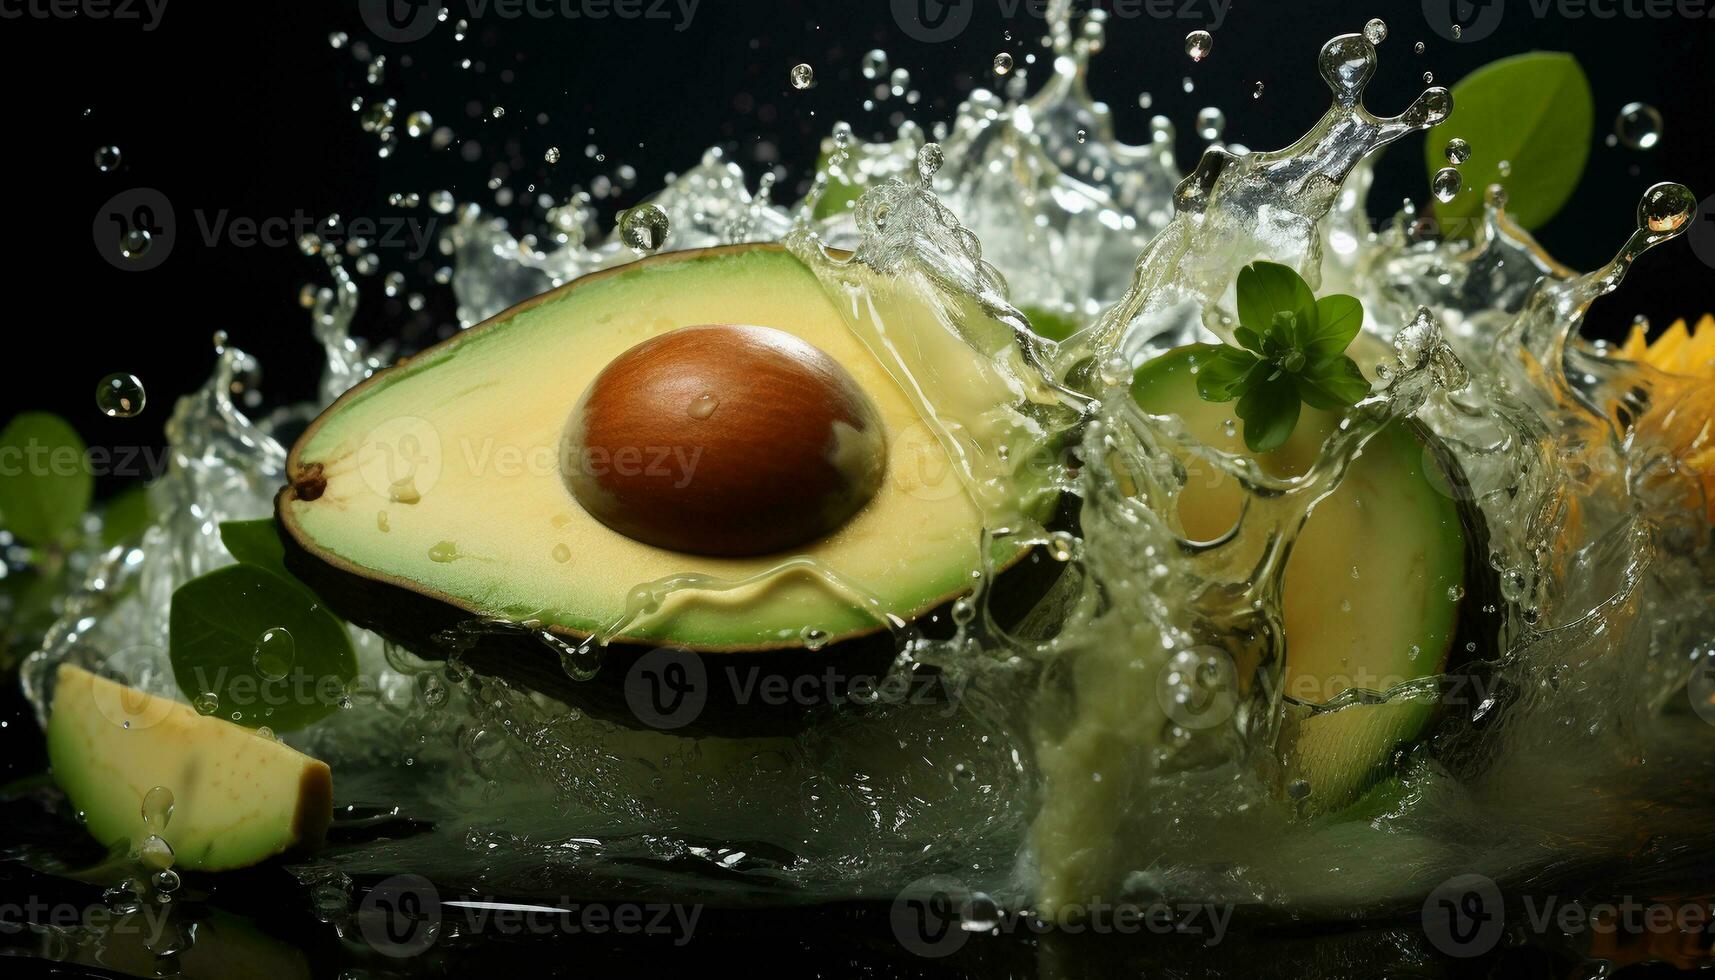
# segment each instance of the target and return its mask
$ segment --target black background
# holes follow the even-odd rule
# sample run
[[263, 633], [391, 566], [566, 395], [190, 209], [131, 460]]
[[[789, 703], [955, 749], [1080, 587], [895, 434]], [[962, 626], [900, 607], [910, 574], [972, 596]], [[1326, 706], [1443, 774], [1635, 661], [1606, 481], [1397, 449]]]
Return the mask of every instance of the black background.
[[[454, 20], [472, 14], [464, 2], [449, 2], [451, 18], [414, 43], [387, 43], [367, 27], [354, 0], [266, 4], [169, 1], [153, 31], [137, 20], [33, 16], [48, 0], [0, 0], [0, 44], [6, 120], [5, 348], [0, 420], [34, 407], [65, 414], [94, 446], [158, 446], [173, 400], [208, 376], [214, 330], [261, 358], [270, 403], [310, 397], [322, 358], [296, 297], [303, 283], [326, 283], [326, 270], [285, 241], [272, 247], [205, 242], [198, 226], [224, 211], [234, 219], [447, 217], [389, 207], [388, 193], [445, 189], [527, 222], [527, 184], [560, 198], [624, 162], [637, 170], [636, 184], [606, 206], [602, 221], [660, 187], [664, 173], [694, 165], [705, 146], [724, 145], [756, 181], [758, 157], [785, 166], [787, 188], [806, 177], [820, 138], [842, 117], [870, 136], [883, 132], [894, 109], [927, 125], [946, 118], [1003, 49], [1022, 61], [1044, 31], [1022, 0], [975, 0], [971, 25], [950, 43], [915, 43], [898, 28], [889, 0], [702, 0], [687, 30], [673, 20], [475, 17], [466, 40], [454, 41]], [[1709, 115], [1715, 19], [1538, 16], [1529, 0], [1508, 0], [1499, 29], [1483, 40], [1454, 43], [1433, 32], [1419, 0], [1373, 3], [1231, 0], [1208, 60], [1193, 65], [1182, 49], [1186, 31], [1209, 25], [1209, 0], [1173, 0], [1199, 13], [1189, 19], [1115, 18], [1090, 80], [1095, 95], [1111, 104], [1121, 138], [1145, 140], [1150, 113], [1165, 113], [1179, 125], [1181, 166], [1190, 167], [1200, 147], [1191, 120], [1204, 104], [1227, 111], [1227, 139], [1258, 149], [1280, 147], [1304, 132], [1327, 106], [1313, 63], [1320, 43], [1379, 14], [1392, 28], [1368, 102], [1378, 113], [1398, 112], [1421, 88], [1425, 70], [1448, 85], [1484, 62], [1532, 48], [1573, 51], [1591, 76], [1597, 99], [1598, 138], [1580, 191], [1540, 236], [1562, 261], [1586, 269], [1606, 259], [1629, 233], [1639, 193], [1656, 180], [1675, 179], [1710, 194], [1715, 125]], [[1614, 337], [1640, 311], [1660, 323], [1715, 307], [1709, 270], [1682, 241], [1649, 257], [1620, 294], [1598, 304], [1591, 333]], [[120, 271], [98, 254], [91, 221], [112, 195], [138, 186], [159, 189], [175, 207], [178, 242], [165, 262], [151, 271]], [[400, 249], [382, 249], [382, 271], [402, 270], [430, 301], [420, 315], [383, 296], [380, 273], [364, 277], [360, 334], [429, 336], [455, 321], [449, 290], [430, 281], [437, 255], [412, 264]], [[385, 161], [350, 107], [354, 97], [396, 97], [400, 116], [419, 107], [483, 147], [476, 162], [409, 138]], [[862, 52], [879, 45], [911, 73], [923, 101], [863, 112]], [[1620, 105], [1637, 99], [1659, 107], [1668, 121], [1662, 145], [1649, 153], [1601, 144]], [[1389, 152], [1372, 208], [1390, 213], [1403, 197], [1427, 198], [1418, 136]], [[95, 382], [115, 370], [139, 374], [151, 396], [139, 419], [107, 420], [94, 407]], [[388, 57], [386, 82], [372, 87], [352, 49], [329, 46], [333, 30]], [[500, 164], [520, 202], [501, 209], [486, 185]], [[787, 81], [792, 64], [814, 64], [819, 84], [798, 92]], [[105, 143], [122, 148], [122, 166], [99, 173], [92, 156]], [[591, 142], [608, 156], [602, 164], [584, 156]], [[563, 150], [557, 166], [543, 162], [549, 145]], [[1136, 102], [1143, 89], [1155, 95], [1149, 112]]]

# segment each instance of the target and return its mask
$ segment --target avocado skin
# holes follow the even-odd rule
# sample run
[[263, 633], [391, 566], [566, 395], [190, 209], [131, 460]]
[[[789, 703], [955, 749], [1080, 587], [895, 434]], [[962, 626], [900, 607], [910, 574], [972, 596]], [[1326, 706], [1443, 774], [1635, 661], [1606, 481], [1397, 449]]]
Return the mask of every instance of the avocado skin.
[[[892, 632], [880, 628], [832, 642], [817, 652], [798, 647], [701, 653], [709, 678], [707, 702], [690, 722], [672, 731], [693, 736], [764, 737], [797, 733], [838, 704], [851, 705], [851, 689], [874, 689], [898, 654]], [[445, 660], [451, 651], [438, 635], [481, 619], [462, 609], [404, 587], [335, 567], [307, 551], [288, 530], [283, 512], [295, 489], [289, 485], [276, 496], [276, 526], [284, 548], [286, 568], [341, 617], [429, 660]], [[648, 728], [629, 705], [624, 679], [638, 659], [666, 644], [617, 642], [609, 644], [601, 671], [590, 681], [576, 681], [566, 674], [555, 656], [535, 635], [521, 631], [476, 634], [459, 659], [479, 673], [499, 677], [628, 728]], [[997, 624], [1007, 630], [1024, 618], [1058, 581], [1067, 567], [1039, 546], [1029, 549], [993, 578], [988, 605]], [[947, 638], [955, 633], [951, 612], [956, 595], [911, 622], [924, 637]], [[908, 692], [910, 703], [944, 704], [951, 694], [937, 672], [925, 671], [914, 678]], [[1077, 531], [1078, 498], [1062, 493], [1050, 528]], [[790, 698], [764, 699], [754, 694], [784, 685], [789, 692], [810, 681], [813, 704], [792, 704]], [[564, 639], [576, 643], [584, 636], [555, 630]]]

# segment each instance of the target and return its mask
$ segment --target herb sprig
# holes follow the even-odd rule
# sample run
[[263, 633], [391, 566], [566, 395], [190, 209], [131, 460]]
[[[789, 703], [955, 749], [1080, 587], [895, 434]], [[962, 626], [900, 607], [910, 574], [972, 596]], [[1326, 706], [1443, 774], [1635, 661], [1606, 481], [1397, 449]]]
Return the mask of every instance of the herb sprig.
[[1371, 391], [1368, 381], [1345, 350], [1361, 329], [1364, 311], [1356, 297], [1338, 294], [1316, 298], [1303, 278], [1291, 267], [1261, 260], [1241, 269], [1237, 282], [1237, 305], [1240, 323], [1234, 334], [1241, 347], [1222, 345], [1199, 366], [1196, 383], [1200, 398], [1212, 402], [1237, 401], [1236, 413], [1243, 422], [1245, 443], [1252, 452], [1267, 452], [1284, 444], [1294, 431], [1304, 403], [1321, 410], [1353, 406]]

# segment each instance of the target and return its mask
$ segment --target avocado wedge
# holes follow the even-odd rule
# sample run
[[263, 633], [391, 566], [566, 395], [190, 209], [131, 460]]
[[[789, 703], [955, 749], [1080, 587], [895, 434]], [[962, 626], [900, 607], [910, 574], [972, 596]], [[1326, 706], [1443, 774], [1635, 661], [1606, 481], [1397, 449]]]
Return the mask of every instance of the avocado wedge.
[[[1492, 655], [1500, 623], [1493, 606], [1499, 589], [1486, 559], [1487, 533], [1458, 466], [1423, 425], [1407, 420], [1395, 421], [1368, 442], [1334, 491], [1314, 505], [1292, 549], [1285, 572], [1283, 622], [1286, 656], [1280, 684], [1289, 711], [1281, 745], [1286, 780], [1310, 812], [1332, 811], [1351, 802], [1383, 774], [1395, 748], [1418, 739], [1438, 707], [1435, 685], [1414, 684], [1478, 655]], [[1223, 452], [1250, 456], [1235, 425], [1232, 405], [1201, 400], [1196, 390], [1194, 368], [1215, 347], [1193, 344], [1144, 363], [1135, 376], [1131, 393], [1145, 412], [1178, 416], [1197, 439]], [[1229, 478], [1181, 496], [1178, 517], [1188, 538], [1217, 540], [1233, 526], [1241, 509], [1241, 490]], [[1256, 458], [1266, 471], [1280, 477], [1305, 473], [1342, 415], [1306, 407], [1288, 443]], [[1390, 696], [1387, 700], [1341, 698], [1354, 690]]]
[[[984, 564], [1030, 572], [995, 582], [996, 606], [1027, 608], [1059, 565], [1003, 540], [983, 555], [985, 514], [909, 390], [917, 381], [883, 365], [810, 269], [779, 246], [738, 246], [663, 255], [588, 276], [509, 310], [353, 388], [312, 424], [293, 449], [276, 507], [289, 567], [344, 617], [434, 657], [437, 633], [471, 621], [522, 623], [575, 644], [594, 634], [611, 636], [604, 673], [625, 674], [624, 660], [663, 646], [693, 651], [722, 666], [819, 673], [834, 661], [846, 675], [884, 670], [896, 652], [892, 630], [909, 624], [932, 632]], [[890, 342], [932, 351], [936, 391], [955, 391], [960, 405], [1013, 406], [1021, 395], [995, 378], [990, 352], [913, 333], [915, 319], [939, 314], [891, 294], [883, 298]], [[475, 638], [470, 663], [572, 701], [601, 700], [598, 684], [572, 683], [536, 634], [503, 630]], [[636, 587], [671, 579], [693, 586], [639, 599]]]
[[[155, 833], [171, 844], [176, 868], [211, 871], [245, 867], [289, 851], [318, 848], [332, 820], [331, 774], [328, 766], [275, 740], [222, 719], [200, 715], [190, 706], [130, 688], [69, 665], [58, 669], [47, 730], [47, 745], [53, 777], [83, 817], [88, 831], [104, 845], [137, 844]], [[171, 793], [167, 812], [145, 817], [145, 801], [157, 786]]]

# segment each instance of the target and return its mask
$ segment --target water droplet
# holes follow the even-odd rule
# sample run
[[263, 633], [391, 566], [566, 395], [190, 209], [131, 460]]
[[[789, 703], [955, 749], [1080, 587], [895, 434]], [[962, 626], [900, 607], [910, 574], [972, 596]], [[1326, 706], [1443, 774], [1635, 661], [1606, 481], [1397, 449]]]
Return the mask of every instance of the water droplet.
[[174, 852], [169, 843], [158, 834], [151, 834], [138, 846], [137, 857], [145, 866], [158, 870], [163, 870], [171, 867], [174, 861]]
[[95, 395], [97, 407], [102, 413], [111, 418], [131, 418], [140, 414], [144, 409], [146, 402], [146, 393], [142, 382], [134, 375], [123, 373], [116, 373], [106, 376], [98, 385]]
[[1141, 109], [1148, 110], [1153, 107], [1153, 95], [1148, 91], [1140, 93], [1138, 100], [1138, 104]]
[[1213, 39], [1211, 33], [1205, 30], [1196, 30], [1189, 33], [1185, 38], [1184, 49], [1187, 55], [1195, 62], [1199, 62], [1212, 53]]
[[388, 99], [372, 103], [363, 113], [360, 117], [360, 127], [367, 132], [380, 132], [390, 129], [393, 121], [397, 106], [396, 100]]
[[1647, 190], [1639, 206], [1639, 227], [1654, 232], [1676, 232], [1683, 228], [1696, 212], [1698, 204], [1690, 189], [1678, 183], [1658, 183]]
[[1497, 171], [1502, 178], [1510, 177], [1512, 172], [1512, 166], [1509, 160], [1501, 160], [1497, 165]]
[[152, 242], [152, 236], [148, 230], [140, 228], [130, 229], [121, 239], [120, 246], [120, 254], [127, 259], [137, 259], [143, 257], [148, 251]]
[[1086, 130], [1080, 129], [1076, 131], [1076, 141], [1080, 144], [1087, 142], [1088, 134]]
[[1213, 107], [1206, 107], [1198, 111], [1196, 119], [1197, 131], [1202, 138], [1209, 140], [1216, 140], [1220, 139], [1226, 124], [1226, 117], [1220, 109]]
[[377, 55], [368, 65], [366, 71], [367, 82], [371, 85], [378, 85], [385, 81], [386, 65], [386, 59], [384, 55]]
[[1385, 22], [1379, 18], [1372, 18], [1366, 22], [1362, 32], [1366, 40], [1373, 44], [1380, 44], [1388, 37], [1388, 28]]
[[712, 416], [719, 405], [719, 399], [711, 393], [704, 393], [692, 401], [688, 407], [687, 414], [694, 419], [703, 420]]
[[181, 879], [177, 872], [169, 868], [157, 871], [152, 878], [152, 883], [157, 893], [170, 894], [174, 892], [180, 887]]
[[1465, 163], [1471, 155], [1471, 147], [1464, 139], [1455, 137], [1449, 140], [1444, 150], [1445, 157], [1449, 163], [1456, 166]]
[[619, 230], [622, 241], [639, 255], [656, 251], [664, 245], [670, 231], [668, 215], [658, 206], [646, 203], [627, 210], [620, 217]]
[[1195, 82], [1188, 76], [1182, 78], [1181, 88], [1184, 93], [1189, 94], [1195, 90]]
[[158, 785], [148, 790], [141, 803], [140, 813], [146, 828], [155, 833], [163, 832], [169, 824], [175, 804], [174, 794], [168, 786]]
[[930, 184], [944, 162], [944, 151], [939, 143], [931, 142], [921, 147], [917, 156], [917, 168], [920, 179], [926, 185]]
[[455, 199], [450, 191], [438, 190], [430, 194], [428, 200], [430, 208], [438, 214], [449, 214], [455, 209]]
[[405, 120], [405, 130], [408, 136], [415, 138], [419, 138], [432, 130], [434, 126], [434, 119], [429, 112], [422, 110], [417, 110], [410, 113]]
[[107, 145], [98, 148], [95, 152], [94, 157], [95, 167], [102, 172], [110, 172], [118, 167], [121, 161], [121, 151], [117, 146]]
[[815, 82], [813, 67], [808, 64], [801, 63], [794, 66], [790, 72], [790, 82], [795, 89], [804, 90], [810, 88]]
[[444, 705], [450, 696], [445, 682], [434, 672], [427, 671], [417, 675], [417, 686], [424, 703], [431, 708], [436, 708]]
[[258, 737], [272, 740], [276, 737], [273, 729], [267, 725], [263, 725], [258, 727], [254, 730], [254, 734]]
[[259, 674], [267, 681], [282, 681], [289, 673], [295, 661], [295, 639], [289, 631], [282, 627], [273, 627], [264, 632], [253, 652], [252, 663]]
[[1424, 84], [1433, 84], [1434, 76], [1432, 72], [1425, 71], [1422, 76], [1422, 80]]
[[555, 545], [551, 552], [551, 556], [557, 563], [564, 564], [571, 560], [572, 554], [568, 545], [560, 543]]
[[1459, 40], [1462, 38], [1463, 30], [1462, 26], [1456, 23], [1452, 25], [1452, 34], [1454, 40]]
[[1001, 52], [994, 57], [992, 67], [994, 74], [1003, 76], [1011, 72], [1014, 65], [1013, 56], [1009, 53], [1005, 52]]
[[490, 761], [497, 758], [505, 752], [507, 746], [504, 734], [494, 729], [481, 729], [474, 732], [468, 739], [468, 750], [472, 756], [480, 761]]
[[341, 49], [345, 47], [349, 40], [348, 35], [344, 32], [337, 31], [329, 33], [328, 42], [331, 48], [336, 49]]
[[428, 557], [433, 561], [439, 563], [449, 563], [455, 561], [458, 557], [456, 544], [448, 540], [443, 540], [432, 546], [428, 552]]
[[545, 161], [550, 164], [557, 164], [561, 158], [561, 150], [556, 146], [551, 146], [545, 151], [544, 156]]
[[863, 56], [861, 64], [862, 75], [867, 79], [876, 80], [888, 72], [888, 57], [885, 51], [878, 49], [872, 49]]
[[219, 709], [219, 698], [215, 692], [207, 691], [199, 695], [193, 702], [193, 706], [198, 713], [205, 716], [214, 714]]
[[406, 281], [402, 272], [394, 271], [388, 273], [383, 280], [384, 292], [389, 297], [397, 297], [406, 288]]
[[1449, 167], [1438, 170], [1434, 175], [1431, 182], [1431, 188], [1436, 198], [1443, 203], [1450, 202], [1458, 193], [1462, 186], [1462, 177], [1456, 169]]
[[1631, 149], [1644, 150], [1652, 149], [1659, 143], [1664, 127], [1664, 121], [1659, 111], [1650, 105], [1639, 102], [1631, 102], [1622, 107], [1615, 121], [1615, 134], [1621, 143]]
[[800, 638], [806, 649], [813, 651], [821, 650], [829, 642], [830, 637], [827, 631], [813, 627], [805, 627], [800, 633]]
[[1049, 554], [1054, 560], [1062, 562], [1069, 561], [1076, 555], [1078, 542], [1075, 536], [1065, 531], [1057, 531], [1050, 535], [1048, 546]]
[[1424, 54], [1426, 50], [1426, 45], [1422, 40], [1415, 43], [1413, 50], [1415, 54], [1420, 55]]
[[1264, 95], [1265, 86], [1263, 82], [1259, 81], [1255, 83], [1252, 95], [1253, 99], [1259, 99]]

